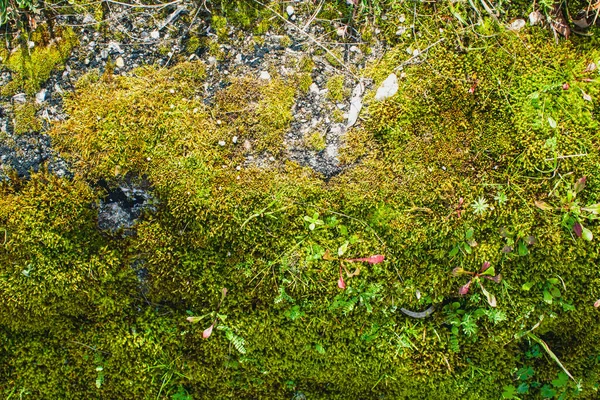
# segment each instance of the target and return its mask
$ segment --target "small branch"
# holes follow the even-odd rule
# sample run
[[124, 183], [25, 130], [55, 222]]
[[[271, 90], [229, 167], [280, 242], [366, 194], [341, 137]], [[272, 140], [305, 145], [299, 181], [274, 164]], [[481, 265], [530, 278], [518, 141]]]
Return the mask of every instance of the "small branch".
[[105, 0], [106, 2], [119, 5], [126, 6], [134, 8], [139, 8], [154, 9], [167, 7], [172, 5], [181, 3], [182, 0], [176, 0], [169, 3], [166, 3], [154, 5], [144, 5], [125, 3], [114, 0]]
[[355, 73], [351, 71], [349, 67], [332, 52], [306, 31], [290, 21], [279, 13], [267, 5], [258, 0], [252, 0], [256, 3], [264, 7], [269, 10], [274, 14], [280, 19], [301, 33], [305, 35], [313, 42], [318, 46], [324, 50], [336, 61], [351, 75], [356, 79], [360, 79]]

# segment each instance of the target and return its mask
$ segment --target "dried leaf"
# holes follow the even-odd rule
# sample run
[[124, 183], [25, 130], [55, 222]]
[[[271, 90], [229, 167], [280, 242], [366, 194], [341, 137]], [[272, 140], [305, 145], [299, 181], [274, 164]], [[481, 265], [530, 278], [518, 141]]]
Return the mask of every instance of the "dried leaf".
[[546, 203], [542, 201], [536, 201], [538, 200], [534, 201], [535, 206], [545, 211], [554, 209], [553, 208], [553, 207]]
[[199, 317], [195, 316], [197, 317], [189, 316], [191, 317], [187, 317], [186, 320], [192, 323], [196, 323], [200, 321], [202, 318], [203, 317]]
[[593, 204], [586, 207], [583, 207], [582, 210], [589, 212], [593, 214], [600, 214], [600, 203], [595, 203], [597, 204]]
[[586, 183], [586, 178], [585, 176], [577, 180], [574, 186], [574, 190], [576, 194], [580, 193], [585, 187]]
[[205, 339], [209, 338], [211, 336], [214, 325], [213, 323], [210, 327], [203, 331], [202, 336]]
[[425, 318], [432, 314], [434, 312], [434, 308], [435, 307], [431, 306], [422, 312], [417, 312], [413, 311], [403, 308], [400, 309], [401, 312], [413, 318], [417, 318], [420, 319]]
[[495, 307], [497, 306], [497, 302], [495, 296], [487, 291], [481, 283], [481, 282], [478, 281], [478, 283], [482, 291], [486, 298], [488, 303], [491, 307]]
[[591, 102], [592, 100], [592, 99], [590, 95], [582, 91], [582, 96], [585, 101]]

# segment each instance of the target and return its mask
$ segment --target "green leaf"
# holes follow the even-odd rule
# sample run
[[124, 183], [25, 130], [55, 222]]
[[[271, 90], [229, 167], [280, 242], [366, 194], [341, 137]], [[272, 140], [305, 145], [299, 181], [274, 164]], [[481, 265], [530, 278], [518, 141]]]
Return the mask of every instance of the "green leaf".
[[557, 123], [550, 115], [548, 118], [548, 122], [549, 126], [553, 129], [556, 129], [557, 125]]
[[456, 246], [450, 250], [449, 255], [451, 257], [453, 257], [457, 255], [459, 251], [459, 247], [457, 246]]
[[544, 290], [543, 293], [543, 298], [546, 303], [551, 304], [552, 304], [553, 300], [553, 297], [548, 290]]
[[349, 243], [348, 241], [347, 241], [338, 248], [338, 256], [340, 257], [344, 255], [347, 250]]
[[557, 388], [559, 388], [565, 386], [568, 382], [569, 378], [567, 374], [562, 371], [561, 370], [558, 374], [558, 378], [554, 380], [552, 380], [552, 385]]
[[530, 281], [528, 281], [522, 285], [522, 290], [527, 291], [528, 291], [533, 287], [535, 283]]
[[524, 256], [528, 254], [528, 249], [524, 242], [521, 240], [519, 240], [518, 245], [518, 253], [520, 256]]
[[562, 295], [561, 294], [560, 290], [556, 287], [555, 288], [554, 286], [550, 288], [550, 292], [553, 297], [558, 298]]
[[466, 232], [465, 237], [467, 240], [472, 238], [474, 233], [474, 229], [473, 228], [469, 228]]
[[495, 271], [495, 267], [494, 266], [490, 266], [489, 268], [484, 271], [484, 272], [479, 275], [483, 276], [494, 276], [496, 275]]
[[587, 241], [592, 241], [593, 237], [591, 230], [582, 226], [582, 238]]
[[504, 386], [502, 395], [503, 399], [514, 399], [516, 398], [515, 395], [517, 389], [514, 386], [510, 385], [511, 386]]
[[463, 247], [465, 252], [465, 253], [470, 254], [472, 254], [472, 250], [471, 246], [465, 243]]
[[528, 384], [524, 382], [517, 387], [517, 393], [522, 394], [527, 394], [529, 391], [529, 384]]
[[540, 392], [541, 396], [546, 399], [547, 398], [551, 398], [555, 396], [556, 395], [556, 391], [552, 389], [550, 385], [546, 384], [541, 388]]

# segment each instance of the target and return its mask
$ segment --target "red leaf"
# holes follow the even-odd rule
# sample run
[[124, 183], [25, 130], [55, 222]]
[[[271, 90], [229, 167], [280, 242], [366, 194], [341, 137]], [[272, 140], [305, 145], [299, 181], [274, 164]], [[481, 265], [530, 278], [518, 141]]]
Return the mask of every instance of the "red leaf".
[[565, 83], [562, 85], [562, 89], [564, 90], [568, 90], [570, 87], [571, 86], [567, 83]]
[[211, 336], [214, 325], [213, 323], [210, 327], [203, 331], [202, 336], [205, 339], [209, 338]]
[[346, 286], [345, 282], [342, 276], [340, 274], [340, 277], [337, 283], [338, 287], [343, 290], [345, 290]]
[[575, 234], [578, 238], [582, 236], [582, 232], [583, 228], [581, 224], [579, 222], [575, 222], [574, 227], [573, 225], [573, 230]]
[[466, 295], [468, 293], [470, 286], [472, 282], [473, 281], [469, 281], [468, 283], [463, 286], [459, 289], [459, 294], [462, 295]]
[[481, 268], [481, 272], [483, 272], [487, 270], [490, 266], [491, 265], [489, 261], [485, 261], [487, 262], [484, 262]]
[[599, 299], [594, 303], [594, 307], [596, 308], [599, 308], [600, 306], [600, 299]]
[[376, 264], [380, 263], [384, 261], [385, 257], [384, 255], [373, 255], [373, 256], [362, 258], [348, 259], [345, 261], [352, 262], [367, 262], [370, 264]]

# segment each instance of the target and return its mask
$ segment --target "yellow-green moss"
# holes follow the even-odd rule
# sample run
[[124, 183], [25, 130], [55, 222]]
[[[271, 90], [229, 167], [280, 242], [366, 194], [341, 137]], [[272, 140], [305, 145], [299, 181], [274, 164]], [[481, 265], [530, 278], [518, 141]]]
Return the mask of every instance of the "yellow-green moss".
[[330, 100], [337, 102], [341, 102], [346, 95], [346, 91], [344, 89], [344, 75], [335, 75], [328, 79], [326, 88], [328, 89], [327, 96]]
[[317, 151], [321, 151], [325, 149], [326, 145], [326, 139], [322, 134], [318, 132], [314, 132], [305, 138], [305, 142], [306, 146], [313, 150]]
[[7, 85], [0, 89], [0, 93], [4, 96], [9, 96], [23, 90], [26, 94], [33, 94], [38, 91], [43, 83], [49, 78], [52, 71], [66, 61], [77, 42], [77, 38], [74, 32], [69, 28], [65, 28], [60, 31], [55, 39], [47, 45], [38, 44], [32, 49], [21, 47], [10, 55], [6, 61], [5, 65], [11, 71], [12, 79]]
[[14, 115], [14, 131], [16, 134], [20, 134], [39, 131], [42, 127], [41, 122], [36, 116], [37, 108], [35, 104], [31, 102], [20, 104], [15, 104], [13, 109]]

